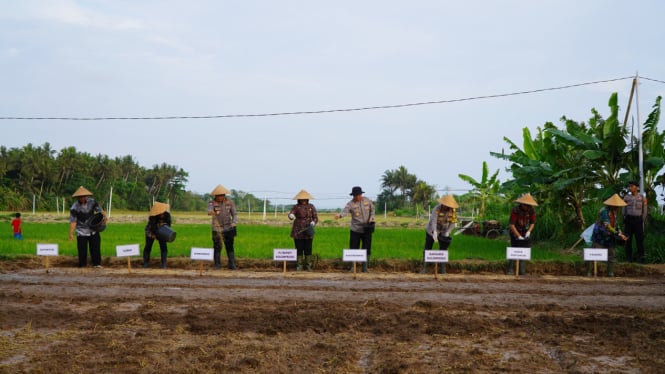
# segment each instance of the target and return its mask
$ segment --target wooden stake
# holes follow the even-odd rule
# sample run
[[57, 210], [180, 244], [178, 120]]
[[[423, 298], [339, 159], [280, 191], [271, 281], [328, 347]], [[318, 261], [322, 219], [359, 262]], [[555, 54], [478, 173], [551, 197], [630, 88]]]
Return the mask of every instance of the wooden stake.
[[199, 261], [199, 268], [200, 276], [202, 276], [203, 272], [203, 261]]
[[594, 261], [594, 277], [597, 277], [597, 261]]
[[131, 264], [130, 257], [127, 257], [128, 268], [128, 272], [131, 273]]
[[286, 273], [287, 268], [286, 261], [283, 261], [283, 272]]
[[45, 260], [45, 265], [46, 273], [49, 273], [49, 260], [48, 256], [44, 256]]
[[518, 277], [519, 277], [520, 261], [518, 258], [516, 261], [516, 267], [515, 276]]

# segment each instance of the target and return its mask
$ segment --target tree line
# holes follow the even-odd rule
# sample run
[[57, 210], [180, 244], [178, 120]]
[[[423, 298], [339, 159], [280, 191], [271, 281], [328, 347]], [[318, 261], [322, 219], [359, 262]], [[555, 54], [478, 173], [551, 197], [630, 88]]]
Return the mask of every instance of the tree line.
[[153, 201], [168, 201], [173, 205], [189, 204], [185, 189], [188, 175], [182, 168], [164, 163], [148, 168], [142, 167], [130, 155], [113, 158], [101, 154], [95, 155], [79, 151], [74, 147], [66, 147], [59, 151], [54, 150], [48, 142], [40, 146], [29, 144], [20, 148], [0, 147], [0, 209], [21, 211], [32, 208], [33, 200], [37, 210], [56, 211], [56, 200], [61, 202], [63, 198], [70, 199], [71, 194], [80, 186], [84, 186], [93, 192], [101, 203], [113, 193], [113, 207], [121, 209], [146, 210], [151, 206]]

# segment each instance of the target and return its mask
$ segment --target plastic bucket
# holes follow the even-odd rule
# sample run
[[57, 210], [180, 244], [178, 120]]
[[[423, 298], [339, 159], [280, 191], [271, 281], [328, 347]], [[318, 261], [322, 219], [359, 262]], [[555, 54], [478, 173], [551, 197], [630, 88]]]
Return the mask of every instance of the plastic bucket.
[[161, 241], [172, 242], [175, 240], [176, 236], [176, 232], [172, 230], [170, 226], [164, 225], [163, 225], [157, 230], [156, 235], [157, 239]]

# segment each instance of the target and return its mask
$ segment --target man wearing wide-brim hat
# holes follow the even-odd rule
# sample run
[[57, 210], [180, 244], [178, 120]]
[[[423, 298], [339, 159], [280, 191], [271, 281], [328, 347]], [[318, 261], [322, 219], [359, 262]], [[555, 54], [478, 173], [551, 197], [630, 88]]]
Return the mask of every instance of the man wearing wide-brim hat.
[[[538, 205], [530, 193], [526, 193], [514, 201], [518, 204], [511, 210], [509, 224], [509, 233], [512, 247], [517, 247], [528, 248], [531, 246], [530, 235], [535, 226], [536, 219], [536, 215], [534, 207]], [[507, 273], [512, 276], [515, 271], [515, 260], [509, 260]], [[526, 261], [520, 261], [519, 271], [520, 275], [526, 274]]]
[[234, 246], [234, 238], [236, 234], [237, 215], [234, 202], [226, 197], [231, 192], [219, 183], [210, 194], [213, 198], [208, 205], [208, 214], [212, 219], [211, 221], [214, 258], [214, 265], [216, 269], [221, 269], [221, 256], [222, 244], [226, 247], [228, 259], [228, 268], [235, 271], [237, 268], [235, 261]]
[[101, 267], [101, 238], [99, 233], [104, 230], [107, 220], [106, 214], [101, 207], [92, 197], [92, 192], [81, 186], [71, 195], [77, 200], [71, 205], [69, 222], [70, 220], [69, 240], [73, 240], [75, 232], [77, 237], [78, 267], [85, 267], [87, 264], [87, 253], [89, 249], [93, 267]]
[[[599, 212], [597, 220], [594, 225], [592, 236], [592, 246], [595, 248], [605, 248], [608, 250], [607, 277], [614, 277], [615, 249], [616, 245], [621, 243], [626, 240], [626, 236], [621, 231], [618, 224], [618, 208], [626, 206], [626, 202], [617, 195], [619, 194], [615, 194], [603, 202], [604, 206]], [[587, 269], [587, 275], [591, 275], [591, 263], [589, 262]]]
[[335, 215], [335, 219], [339, 219], [351, 213], [350, 236], [349, 249], [359, 249], [361, 248], [366, 250], [366, 261], [362, 265], [362, 272], [368, 272], [368, 265], [371, 253], [371, 243], [375, 220], [374, 219], [375, 209], [374, 204], [370, 199], [363, 196], [364, 192], [360, 186], [354, 186], [350, 194], [353, 198], [346, 205], [342, 212]]
[[[456, 209], [460, 208], [452, 195], [445, 195], [438, 199], [439, 204], [433, 209], [428, 223], [426, 227], [426, 233], [425, 246], [424, 250], [432, 250], [434, 242], [439, 242], [439, 250], [447, 250], [452, 242], [452, 238], [450, 235], [455, 226], [457, 220]], [[438, 264], [438, 272], [441, 274], [446, 274], [445, 263]], [[423, 253], [423, 267], [421, 273], [427, 273], [424, 251]]]
[[146, 238], [143, 253], [143, 257], [144, 261], [143, 265], [144, 269], [149, 267], [151, 250], [156, 238], [160, 246], [161, 268], [165, 270], [167, 263], [167, 256], [168, 252], [167, 239], [158, 235], [159, 230], [162, 226], [166, 226], [170, 228], [172, 223], [169, 204], [160, 202], [155, 202], [149, 212], [148, 224], [146, 224], [145, 231]]
[[303, 189], [294, 198], [297, 202], [289, 212], [288, 218], [293, 221], [292, 229], [290, 235], [293, 239], [297, 252], [297, 271], [304, 269], [308, 271], [313, 271], [312, 254], [313, 239], [315, 234], [314, 226], [318, 223], [318, 215], [315, 206], [309, 202], [313, 197], [310, 193]]

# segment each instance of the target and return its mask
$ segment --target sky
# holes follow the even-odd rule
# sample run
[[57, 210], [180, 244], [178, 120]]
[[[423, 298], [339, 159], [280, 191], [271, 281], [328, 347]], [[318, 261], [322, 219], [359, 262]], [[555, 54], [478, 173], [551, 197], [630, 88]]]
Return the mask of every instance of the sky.
[[[60, 0], [3, 0], [0, 15], [0, 145], [10, 148], [49, 143], [56, 151], [72, 146], [81, 152], [119, 157], [130, 155], [144, 168], [167, 162], [189, 173], [186, 190], [207, 194], [218, 184], [284, 205], [303, 188], [314, 196], [313, 204], [323, 208], [343, 207], [353, 186], [361, 186], [370, 199], [380, 194], [382, 174], [401, 166], [442, 193], [464, 193], [472, 187], [457, 176], [464, 173], [480, 181], [483, 162], [487, 162], [491, 173], [500, 170], [500, 181], [508, 180], [507, 163], [489, 154], [509, 149], [504, 137], [521, 145], [523, 127], [533, 132], [548, 121], [560, 125], [562, 116], [578, 121], [588, 121], [593, 107], [607, 118], [609, 96], [617, 91], [623, 120], [633, 78], [639, 75], [638, 98], [631, 110], [629, 122], [645, 121], [656, 99], [665, 92], [665, 29], [662, 25], [665, 3], [658, 0], [608, 0], [398, 1], [386, 0], [346, 1], [107, 0], [87, 1]], [[195, 118], [84, 121], [80, 120], [15, 120], [7, 117], [109, 118], [210, 117]], [[264, 114], [331, 111], [333, 112], [279, 115]], [[536, 90], [528, 94], [487, 97]], [[345, 110], [370, 107], [386, 107], [367, 110]]]

